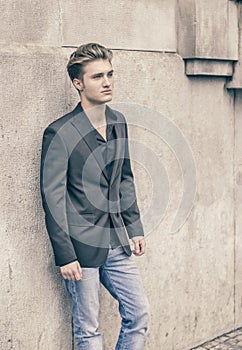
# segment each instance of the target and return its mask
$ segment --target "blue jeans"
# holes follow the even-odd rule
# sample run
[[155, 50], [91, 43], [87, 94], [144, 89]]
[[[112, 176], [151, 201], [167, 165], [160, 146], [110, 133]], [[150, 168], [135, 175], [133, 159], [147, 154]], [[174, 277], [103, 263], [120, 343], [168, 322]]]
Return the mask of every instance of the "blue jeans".
[[145, 335], [147, 328], [149, 309], [148, 302], [144, 292], [138, 270], [132, 258], [127, 256], [121, 247], [110, 249], [108, 257], [104, 265], [98, 268], [82, 268], [83, 278], [81, 281], [76, 281], [64, 280], [66, 288], [72, 297], [72, 313], [74, 329], [74, 333], [78, 350], [102, 350], [102, 337], [98, 329], [100, 281], [110, 293], [119, 302], [119, 311], [122, 318], [122, 324], [117, 344], [115, 350], [143, 350], [145, 342]]

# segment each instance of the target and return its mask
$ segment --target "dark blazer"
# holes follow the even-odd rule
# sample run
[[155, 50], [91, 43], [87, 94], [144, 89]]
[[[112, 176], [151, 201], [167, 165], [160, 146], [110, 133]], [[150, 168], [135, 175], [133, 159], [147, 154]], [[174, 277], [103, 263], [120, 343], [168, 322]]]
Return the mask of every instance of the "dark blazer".
[[114, 227], [120, 241], [127, 255], [131, 255], [128, 238], [144, 235], [137, 202], [134, 183], [129, 156], [127, 125], [124, 117], [121, 113], [106, 106], [106, 119], [108, 123], [114, 125], [116, 137], [114, 141], [113, 167], [110, 179], [107, 175], [104, 160], [100, 152], [97, 141], [93, 134], [94, 128], [79, 103], [73, 111], [58, 119], [52, 123], [44, 130], [41, 159], [41, 191], [43, 207], [45, 212], [46, 226], [53, 248], [56, 265], [61, 266], [78, 259], [82, 267], [96, 267], [102, 265], [107, 257], [110, 239], [110, 226]]

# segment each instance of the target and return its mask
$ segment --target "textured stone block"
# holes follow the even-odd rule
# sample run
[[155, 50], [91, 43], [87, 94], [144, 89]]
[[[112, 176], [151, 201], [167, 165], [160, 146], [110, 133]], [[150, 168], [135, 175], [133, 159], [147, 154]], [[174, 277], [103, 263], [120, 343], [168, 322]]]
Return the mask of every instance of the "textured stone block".
[[176, 51], [175, 9], [175, 0], [151, 1], [142, 0], [140, 1], [124, 0], [111, 2], [106, 0], [83, 1], [73, 0], [67, 1], [61, 0], [62, 18], [63, 45], [68, 46], [78, 46], [82, 43], [91, 42], [98, 42], [109, 47], [117, 49], [143, 50], [166, 51]]
[[26, 44], [30, 43], [47, 45], [52, 46], [56, 46], [60, 45], [60, 23], [59, 19], [60, 11], [58, 3], [58, 0], [47, 1], [27, 0], [14, 0], [10, 1], [0, 1], [0, 8], [1, 17], [0, 28], [0, 42], [7, 42], [5, 43], [16, 42]]
[[1, 147], [0, 160], [1, 166], [0, 183], [1, 239], [3, 248], [1, 254], [1, 298], [0, 349], [51, 350], [66, 350], [71, 348], [70, 303], [63, 286], [58, 271], [55, 267], [52, 253], [44, 224], [44, 217], [41, 205], [39, 186], [39, 163], [42, 134], [47, 124], [61, 114], [65, 108], [65, 96], [64, 92], [65, 76], [65, 64], [60, 50], [54, 50], [37, 47], [8, 46], [0, 48], [0, 71], [2, 84], [0, 88], [1, 102], [1, 117], [0, 121], [1, 139]]
[[234, 68], [234, 72], [232, 80], [226, 84], [226, 87], [229, 89], [242, 89], [242, 4], [240, 4], [239, 7], [239, 51], [239, 61], [235, 63]]
[[237, 6], [234, 2], [225, 0], [178, 0], [178, 53], [184, 58], [203, 58], [210, 59], [233, 60], [238, 60], [238, 23]]
[[231, 77], [233, 73], [233, 63], [229, 61], [215, 60], [209, 60], [187, 59], [185, 63], [185, 69], [186, 75], [190, 75], [194, 76], [196, 75], [215, 76], [220, 76]]
[[242, 65], [241, 61], [242, 57], [241, 58], [238, 62], [235, 63], [234, 70], [234, 74], [231, 80], [226, 85], [227, 89], [242, 89]]
[[236, 93], [235, 116], [235, 219], [235, 283], [235, 327], [242, 327], [242, 277], [241, 273], [242, 259], [242, 239], [241, 235], [242, 225], [242, 152], [241, 154], [242, 144], [241, 134], [242, 132], [242, 90], [238, 90]]

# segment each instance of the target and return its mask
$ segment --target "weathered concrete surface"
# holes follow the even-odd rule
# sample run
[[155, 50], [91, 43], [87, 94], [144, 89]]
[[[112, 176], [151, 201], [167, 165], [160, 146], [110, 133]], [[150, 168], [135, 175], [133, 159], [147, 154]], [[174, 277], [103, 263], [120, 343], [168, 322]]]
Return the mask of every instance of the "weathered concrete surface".
[[63, 37], [62, 45], [69, 46], [77, 46], [82, 43], [91, 42], [99, 42], [109, 47], [117, 49], [143, 50], [166, 51], [176, 51], [175, 7], [176, 0], [148, 1], [143, 0], [139, 1], [125, 0], [111, 2], [106, 0], [104, 1], [95, 0], [90, 2], [86, 1], [72, 0], [69, 1], [61, 0]]
[[11, 1], [1, 1], [0, 4], [1, 21], [0, 26], [0, 42], [16, 42], [24, 44], [32, 43], [37, 44], [52, 46], [60, 45], [61, 34], [60, 27], [60, 12], [58, 2], [58, 0], [47, 1], [27, 0], [13, 0]]
[[1, 95], [1, 184], [1, 239], [3, 248], [1, 254], [1, 284], [0, 349], [34, 350], [65, 350], [70, 349], [71, 340], [70, 309], [70, 303], [63, 288], [59, 273], [54, 264], [52, 253], [45, 229], [43, 213], [40, 202], [39, 183], [39, 162], [42, 133], [47, 124], [65, 110], [64, 80], [62, 67], [64, 63], [60, 50], [47, 50], [36, 48], [11, 46], [13, 47], [1, 47], [0, 53]]
[[178, 53], [184, 58], [199, 58], [237, 60], [238, 58], [238, 21], [237, 6], [235, 2], [226, 0], [178, 0], [178, 17]]
[[239, 17], [238, 15], [239, 37], [239, 58], [238, 62], [235, 63], [234, 68], [234, 73], [232, 79], [227, 83], [226, 87], [230, 89], [242, 89], [242, 5], [241, 2], [238, 6], [238, 11]]
[[185, 62], [185, 71], [187, 76], [191, 75], [220, 76], [231, 77], [233, 74], [233, 63], [232, 61], [228, 61], [205, 59], [204, 60], [198, 59], [187, 59]]
[[234, 243], [235, 255], [235, 323], [236, 327], [242, 326], [242, 275], [241, 271], [242, 261], [242, 251], [241, 253], [242, 241], [241, 233], [242, 227], [242, 151], [242, 142], [241, 138], [242, 128], [242, 91], [238, 90], [235, 94], [236, 98], [235, 109], [235, 166], [234, 170], [235, 172], [235, 239]]
[[[116, 52], [113, 64], [116, 76], [115, 87], [115, 102], [128, 102], [141, 104], [160, 112], [172, 120], [182, 131], [192, 150], [196, 164], [197, 176], [197, 193], [192, 212], [186, 223], [177, 234], [170, 234], [170, 228], [177, 210], [183, 187], [181, 170], [175, 155], [161, 138], [147, 130], [130, 127], [130, 138], [140, 140], [152, 149], [166, 168], [169, 178], [171, 199], [164, 219], [147, 239], [148, 245], [146, 257], [136, 260], [140, 267], [143, 280], [151, 305], [151, 322], [146, 349], [184, 350], [233, 328], [234, 312], [234, 258], [233, 163], [230, 158], [233, 151], [233, 100], [224, 89], [224, 78], [196, 78], [189, 80], [184, 76], [182, 59], [177, 55], [153, 53]], [[101, 322], [104, 332], [107, 349], [113, 349], [118, 331], [119, 319], [116, 304], [105, 294], [102, 299]], [[148, 168], [149, 160], [144, 153], [142, 165], [133, 163], [136, 179], [138, 196], [142, 213], [146, 211], [150, 204], [151, 181], [142, 166]], [[77, 96], [73, 88], [73, 93], [70, 97], [70, 104], [74, 106], [77, 100]], [[108, 320], [106, 310], [114, 309]]]

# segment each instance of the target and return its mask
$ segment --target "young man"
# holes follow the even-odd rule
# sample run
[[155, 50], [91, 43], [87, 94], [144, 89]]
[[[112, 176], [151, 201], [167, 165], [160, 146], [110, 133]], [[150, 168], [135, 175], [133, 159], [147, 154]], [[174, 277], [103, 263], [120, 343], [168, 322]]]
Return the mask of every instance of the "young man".
[[[80, 96], [80, 102], [73, 111], [55, 121], [46, 128], [43, 139], [41, 162], [41, 192], [46, 218], [47, 229], [53, 248], [56, 265], [59, 266], [67, 289], [72, 297], [72, 310], [75, 338], [79, 350], [102, 350], [102, 337], [98, 330], [99, 296], [100, 281], [117, 301], [118, 300], [122, 324], [116, 350], [143, 350], [148, 319], [148, 304], [136, 266], [131, 255], [142, 256], [145, 252], [145, 240], [136, 199], [135, 189], [129, 156], [127, 128], [124, 116], [106, 105], [112, 99], [113, 83], [112, 52], [99, 44], [90, 43], [81, 46], [71, 55], [67, 68], [70, 77]], [[135, 248], [131, 251], [128, 238], [132, 239]]]

